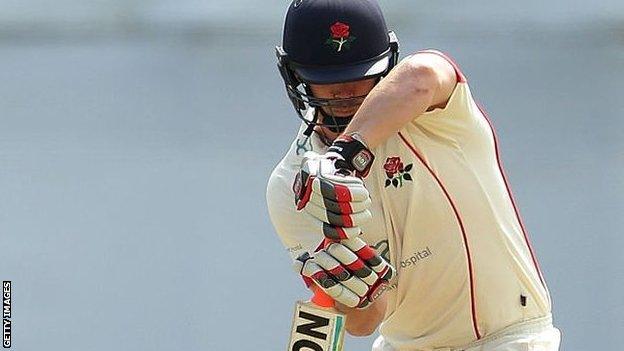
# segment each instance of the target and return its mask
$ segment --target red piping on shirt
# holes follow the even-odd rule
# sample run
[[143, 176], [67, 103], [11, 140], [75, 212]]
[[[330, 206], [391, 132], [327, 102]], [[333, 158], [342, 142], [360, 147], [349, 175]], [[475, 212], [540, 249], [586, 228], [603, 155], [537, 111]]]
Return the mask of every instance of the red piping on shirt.
[[506, 174], [502, 165], [498, 144], [498, 139], [494, 128], [487, 114], [481, 105], [477, 104], [478, 107], [482, 115], [487, 122], [492, 132], [494, 143], [498, 167], [506, 188], [507, 192], [512, 204], [517, 219], [522, 230], [525, 242], [529, 250], [532, 260], [544, 289], [546, 290], [546, 286], [539, 264], [537, 260], [526, 230], [517, 206], [507, 179]]
[[478, 329], [476, 314], [476, 306], [474, 288], [474, 283], [472, 261], [469, 246], [465, 229], [459, 212], [453, 200], [441, 180], [434, 172], [415, 148], [415, 147], [410, 144], [403, 135], [399, 132], [399, 136], [405, 144], [414, 154], [427, 169], [431, 175], [436, 181], [444, 193], [448, 201], [452, 208], [461, 230], [462, 236], [467, 257], [468, 269], [470, 281], [471, 316], [473, 329], [477, 339], [481, 339], [481, 335]]

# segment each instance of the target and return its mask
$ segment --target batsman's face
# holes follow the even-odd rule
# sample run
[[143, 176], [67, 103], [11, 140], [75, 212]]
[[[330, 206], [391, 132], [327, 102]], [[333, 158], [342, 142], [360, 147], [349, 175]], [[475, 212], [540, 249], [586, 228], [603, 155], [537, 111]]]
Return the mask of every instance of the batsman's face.
[[362, 103], [365, 96], [375, 87], [376, 78], [344, 83], [328, 84], [321, 85], [315, 84], [309, 84], [313, 94], [316, 98], [335, 100], [331, 105], [323, 108], [326, 113], [339, 117], [346, 117], [354, 115], [357, 111]]

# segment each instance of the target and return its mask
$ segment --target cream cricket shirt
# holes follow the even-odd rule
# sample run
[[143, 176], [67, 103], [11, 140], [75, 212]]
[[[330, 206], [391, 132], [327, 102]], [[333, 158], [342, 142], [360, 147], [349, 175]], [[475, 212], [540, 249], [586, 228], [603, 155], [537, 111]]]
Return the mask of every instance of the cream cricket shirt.
[[[445, 108], [433, 110], [420, 116], [381, 146], [373, 150], [376, 159], [365, 183], [373, 201], [373, 220], [362, 227], [364, 240], [375, 248], [398, 269], [398, 276], [390, 287], [388, 311], [379, 331], [386, 350], [416, 350], [466, 345], [511, 325], [550, 315], [550, 298], [509, 188], [500, 162], [496, 137], [489, 121], [473, 99], [466, 80], [455, 64], [449, 60], [456, 68], [458, 82]], [[304, 151], [311, 150], [322, 153], [326, 148], [315, 135], [308, 139], [302, 134], [303, 126], [286, 155], [271, 174], [267, 191], [269, 212], [275, 228], [287, 250], [295, 257], [307, 250], [313, 251], [322, 239], [322, 234], [311, 224], [306, 213], [295, 211], [292, 184]]]

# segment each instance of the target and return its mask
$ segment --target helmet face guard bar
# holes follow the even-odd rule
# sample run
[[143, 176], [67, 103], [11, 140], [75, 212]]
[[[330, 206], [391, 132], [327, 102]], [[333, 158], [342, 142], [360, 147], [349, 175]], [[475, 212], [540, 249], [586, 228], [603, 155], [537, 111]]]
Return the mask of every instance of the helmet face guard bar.
[[[300, 88], [287, 87], [288, 95], [291, 101], [296, 101], [297, 106], [305, 106], [304, 110], [299, 110], [297, 116], [310, 128], [317, 126], [326, 127], [335, 132], [340, 132], [344, 130], [350, 121], [354, 114], [344, 116], [344, 113], [339, 113], [339, 109], [344, 109], [361, 105], [367, 95], [345, 98], [340, 98], [332, 99], [315, 97], [309, 93], [309, 88], [302, 92]], [[309, 108], [315, 109], [313, 113], [307, 114]]]
[[[348, 98], [332, 99], [320, 98], [314, 97], [309, 86], [310, 82], [304, 81], [297, 76], [296, 71], [298, 64], [290, 61], [288, 55], [281, 46], [276, 46], [276, 53], [278, 61], [277, 65], [285, 85], [287, 95], [291, 101], [298, 116], [308, 127], [304, 133], [309, 136], [312, 132], [315, 126], [319, 126], [328, 128], [334, 132], [342, 132], [346, 127], [353, 116], [338, 116], [336, 109], [360, 105], [366, 96], [360, 96]], [[361, 76], [343, 82], [375, 78], [379, 80], [390, 72], [398, 62], [399, 50], [399, 42], [394, 32], [389, 31], [389, 47], [387, 51], [378, 56], [380, 60], [388, 56], [388, 64], [386, 69], [378, 74], [370, 76]], [[307, 112], [311, 109], [315, 109], [310, 113]], [[349, 68], [349, 65], [345, 65], [344, 68]], [[323, 118], [318, 118], [320, 114]]]

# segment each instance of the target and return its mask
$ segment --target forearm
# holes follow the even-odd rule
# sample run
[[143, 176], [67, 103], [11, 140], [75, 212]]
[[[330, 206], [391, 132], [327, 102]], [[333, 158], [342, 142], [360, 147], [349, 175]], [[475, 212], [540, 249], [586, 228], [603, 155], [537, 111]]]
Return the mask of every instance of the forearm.
[[426, 111], [432, 105], [439, 83], [435, 72], [430, 66], [417, 64], [406, 60], [401, 63], [371, 91], [346, 129], [344, 134], [359, 133], [371, 149], [381, 144], [389, 137], [401, 129], [412, 120]]
[[383, 320], [387, 306], [387, 294], [382, 294], [381, 296], [365, 309], [350, 308], [344, 305], [337, 303], [335, 308], [340, 312], [346, 315], [346, 329], [349, 334], [355, 336], [366, 336], [372, 334]]

